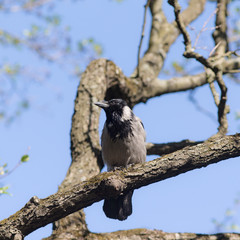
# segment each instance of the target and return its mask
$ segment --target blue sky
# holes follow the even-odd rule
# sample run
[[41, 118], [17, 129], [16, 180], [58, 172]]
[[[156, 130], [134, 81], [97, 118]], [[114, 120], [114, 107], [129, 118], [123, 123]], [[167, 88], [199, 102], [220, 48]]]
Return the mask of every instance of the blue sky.
[[[1, 50], [5, 58], [20, 60], [33, 66], [48, 66], [52, 73], [50, 80], [42, 84], [30, 82], [28, 92], [32, 97], [32, 107], [7, 127], [3, 124], [0, 125], [0, 157], [1, 163], [8, 162], [9, 168], [13, 167], [23, 154], [28, 153], [30, 157], [30, 161], [19, 168], [1, 182], [9, 185], [12, 196], [5, 195], [1, 197], [1, 220], [18, 211], [34, 195], [43, 198], [55, 193], [62, 181], [71, 162], [70, 153], [70, 131], [74, 100], [78, 83], [69, 73], [57, 66], [41, 60], [29, 51], [24, 49], [16, 51], [9, 48]], [[213, 218], [222, 221], [226, 210], [233, 205], [234, 200], [240, 191], [239, 186], [240, 179], [239, 170], [240, 164], [239, 157], [180, 175], [135, 191], [133, 201], [133, 215], [125, 221], [121, 222], [106, 218], [102, 210], [102, 202], [96, 203], [86, 209], [87, 221], [90, 230], [96, 232], [106, 232], [124, 229], [137, 228], [143, 228], [158, 229], [171, 232], [187, 232], [210, 233], [214, 232]], [[71, 26], [71, 31], [74, 39], [82, 39], [92, 37], [103, 46], [104, 52], [103, 57], [113, 60], [123, 71], [127, 75], [131, 74], [136, 64], [138, 46], [142, 24], [144, 0], [126, 0], [121, 3], [107, 0], [99, 1], [59, 1], [56, 11], [63, 15], [63, 22]], [[218, 123], [200, 112], [196, 108], [189, 100], [189, 92], [183, 92], [165, 95], [150, 100], [145, 104], [140, 104], [134, 108], [134, 112], [143, 120], [147, 133], [147, 141], [161, 143], [186, 139], [197, 140], [204, 140], [217, 132]], [[235, 112], [240, 109], [240, 86], [227, 78], [228, 94], [228, 103], [231, 108], [231, 112], [228, 116], [229, 122], [229, 134], [233, 134], [240, 130], [240, 122], [235, 119]], [[0, 15], [0, 28], [8, 27], [13, 31], [19, 33], [30, 24], [34, 17], [20, 13], [13, 15]], [[195, 92], [195, 96], [201, 106], [217, 115], [217, 110], [215, 106], [208, 86], [204, 86]], [[172, 46], [164, 68], [169, 68], [172, 61], [182, 61], [183, 42], [179, 41]], [[26, 237], [27, 240], [37, 240], [51, 235], [51, 224], [44, 228], [40, 229]], [[214, 4], [208, 3], [206, 13], [193, 25], [198, 29], [214, 10]], [[201, 37], [199, 45], [203, 45], [207, 42], [211, 45], [213, 41], [206, 36], [211, 32], [205, 32]], [[165, 4], [168, 19], [173, 19], [172, 8]], [[150, 16], [148, 15], [146, 30], [147, 35], [150, 25]], [[105, 117], [102, 113], [100, 128], [101, 130]], [[147, 36], [143, 45], [143, 53], [147, 43]], [[237, 218], [239, 223], [240, 212], [238, 208]], [[160, 78], [165, 79], [167, 75], [161, 74]], [[148, 160], [156, 158], [152, 155]], [[190, 32], [193, 37], [195, 32]]]

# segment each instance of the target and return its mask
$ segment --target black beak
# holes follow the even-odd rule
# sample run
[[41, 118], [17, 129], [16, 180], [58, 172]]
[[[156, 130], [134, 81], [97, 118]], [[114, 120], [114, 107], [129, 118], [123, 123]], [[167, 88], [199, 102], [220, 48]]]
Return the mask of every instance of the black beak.
[[104, 101], [99, 102], [95, 102], [94, 104], [99, 107], [103, 109], [105, 109], [109, 107], [108, 101], [102, 100]]

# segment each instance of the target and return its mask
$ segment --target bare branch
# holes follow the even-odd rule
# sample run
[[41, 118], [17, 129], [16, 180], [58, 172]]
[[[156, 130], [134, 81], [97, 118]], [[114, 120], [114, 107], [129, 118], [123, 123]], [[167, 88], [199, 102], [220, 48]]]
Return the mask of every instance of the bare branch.
[[218, 105], [218, 120], [220, 125], [219, 126], [218, 131], [219, 129], [219, 134], [226, 134], [227, 132], [228, 124], [227, 120], [227, 116], [226, 116], [229, 112], [230, 111], [229, 106], [226, 105], [227, 97], [227, 88], [223, 80], [222, 73], [222, 64], [224, 55], [228, 48], [227, 35], [227, 22], [226, 24], [227, 16], [227, 10], [228, 0], [218, 0], [218, 7], [217, 5], [218, 10], [216, 16], [216, 21], [215, 23], [217, 27], [214, 32], [213, 35], [214, 40], [217, 47], [214, 55], [220, 57], [216, 62], [216, 66], [217, 64], [219, 69], [216, 73], [216, 79], [221, 91], [221, 95], [220, 100]]
[[[194, 43], [194, 49], [196, 49], [197, 45], [197, 44], [202, 33], [208, 29], [207, 27], [206, 27], [212, 17], [216, 14], [217, 10], [216, 8], [213, 12], [204, 23], [201, 29], [197, 35]], [[209, 55], [211, 56], [211, 52]]]
[[147, 10], [149, 6], [151, 0], [147, 0], [147, 2], [145, 6], [143, 7], [145, 8], [144, 11], [144, 16], [142, 30], [140, 41], [138, 50], [137, 61], [137, 76], [135, 77], [139, 77], [139, 69], [140, 55], [142, 44], [144, 36], [146, 22], [146, 18]]
[[221, 42], [218, 42], [217, 45], [214, 46], [214, 47], [209, 54], [209, 57], [212, 57], [218, 47], [220, 46]]
[[190, 37], [187, 31], [183, 21], [182, 21], [180, 13], [181, 9], [181, 8], [177, 0], [169, 0], [168, 3], [174, 7], [174, 10], [176, 22], [179, 29], [182, 34], [184, 39], [185, 51], [183, 55], [187, 58], [193, 58], [200, 62], [202, 64], [207, 68], [210, 68], [213, 72], [217, 72], [218, 70], [214, 65], [212, 62], [205, 58], [201, 55], [194, 51], [194, 49], [192, 46]]
[[209, 84], [209, 86], [213, 96], [215, 104], [217, 107], [219, 104], [219, 95], [215, 88], [214, 84], [215, 76], [215, 75], [211, 69], [206, 69], [207, 74], [208, 72], [208, 76], [207, 80]]
[[223, 73], [225, 74], [232, 71], [236, 71], [240, 70], [240, 57], [235, 58], [229, 59], [224, 61], [222, 66], [223, 68]]
[[181, 149], [188, 146], [193, 146], [203, 142], [204, 141], [197, 141], [183, 140], [180, 142], [172, 142], [163, 144], [149, 143], [146, 144], [147, 151], [147, 155], [157, 155], [161, 156], [167, 154], [168, 154]]
[[[89, 233], [84, 236], [84, 240], [97, 240], [101, 239], [108, 240], [124, 240], [128, 239], [139, 240], [150, 240], [148, 239], [155, 240], [201, 240], [240, 240], [240, 234], [235, 233], [231, 233], [207, 234], [183, 233], [170, 233], [164, 232], [160, 230], [136, 229], [133, 229], [131, 230], [127, 230], [119, 231], [108, 233]], [[55, 239], [50, 237], [45, 239], [43, 240], [50, 240]], [[68, 233], [68, 237], [70, 234], [72, 233]], [[75, 235], [79, 236], [79, 233]], [[74, 234], [73, 237], [74, 239]], [[70, 239], [72, 238], [67, 238]]]
[[213, 38], [215, 42], [215, 46], [218, 46], [216, 50], [215, 51], [215, 55], [217, 55], [221, 57], [225, 54], [224, 53], [228, 51], [227, 31], [227, 6], [229, 1], [227, 0], [218, 0], [217, 3], [217, 8], [218, 10], [216, 14], [216, 18], [215, 25], [216, 27], [214, 32], [213, 33]]
[[133, 165], [127, 169], [103, 173], [96, 176], [86, 181], [81, 182], [70, 189], [63, 192], [61, 191], [44, 199], [40, 199], [34, 197], [19, 211], [7, 219], [0, 222], [0, 239], [13, 239], [15, 234], [26, 236], [34, 230], [66, 216], [90, 205], [107, 197], [115, 197], [124, 192], [154, 183], [186, 172], [198, 168], [205, 167], [210, 164], [216, 163], [223, 160], [235, 157], [240, 156], [240, 134], [230, 136], [216, 137], [195, 146], [190, 146], [183, 149], [146, 163]]
[[227, 133], [228, 125], [227, 116], [226, 116], [230, 111], [229, 107], [230, 106], [226, 105], [227, 97], [227, 87], [226, 87], [222, 77], [222, 71], [218, 71], [216, 75], [216, 79], [221, 90], [221, 95], [220, 100], [218, 106], [218, 120], [220, 125], [219, 126], [218, 131], [219, 129], [219, 134], [221, 134], [223, 135]]
[[179, 29], [183, 36], [184, 40], [185, 47], [185, 51], [183, 55], [187, 58], [194, 58], [206, 67], [206, 68], [211, 70], [215, 75], [218, 84], [221, 90], [221, 96], [220, 100], [217, 100], [217, 94], [214, 86], [213, 81], [210, 81], [210, 88], [212, 92], [215, 102], [218, 108], [218, 118], [219, 124], [218, 133], [223, 135], [227, 133], [228, 124], [226, 115], [229, 113], [229, 108], [226, 104], [227, 97], [226, 92], [227, 94], [227, 89], [223, 80], [222, 76], [223, 72], [222, 69], [222, 65], [219, 61], [222, 63], [222, 58], [225, 52], [226, 44], [224, 50], [222, 47], [222, 42], [226, 42], [226, 12], [227, 0], [223, 2], [220, 0], [218, 6], [221, 6], [216, 14], [216, 23], [218, 24], [214, 34], [213, 34], [215, 41], [216, 45], [215, 50], [215, 54], [221, 53], [220, 60], [206, 59], [201, 55], [195, 52], [191, 44], [191, 40], [189, 35], [181, 18], [180, 13], [181, 8], [177, 0], [168, 0], [169, 4], [173, 6], [176, 20]]
[[[120, 68], [116, 66], [113, 62], [105, 60], [107, 63], [107, 69], [111, 69], [110, 75], [106, 74], [106, 76], [108, 79], [108, 86], [106, 99], [110, 99], [114, 97], [122, 98], [128, 101], [128, 104], [133, 107], [135, 105], [140, 102], [145, 102], [149, 99], [153, 97], [158, 96], [169, 93], [184, 91], [197, 88], [197, 87], [202, 86], [208, 83], [209, 73], [203, 72], [199, 74], [180, 77], [175, 77], [168, 80], [164, 80], [156, 78], [148, 82], [142, 87], [137, 79], [131, 78], [127, 78], [122, 72]], [[231, 71], [240, 70], [240, 57], [237, 57], [224, 61], [222, 66], [224, 75]], [[99, 74], [106, 70], [98, 68], [101, 66], [103, 59], [99, 59], [99, 64], [94, 63], [95, 69], [99, 71]]]
[[[166, 56], [171, 46], [177, 38], [179, 34], [177, 27], [175, 22], [169, 23], [162, 9], [162, 0], [151, 0], [150, 3], [150, 8], [152, 16], [152, 22], [148, 48], [139, 63], [139, 74], [144, 83], [146, 84], [150, 81], [156, 78], [161, 70]], [[203, 11], [206, 0], [190, 0], [188, 6], [181, 14], [183, 21], [187, 25], [198, 17]], [[137, 74], [137, 70], [136, 68], [132, 75], [134, 78]]]

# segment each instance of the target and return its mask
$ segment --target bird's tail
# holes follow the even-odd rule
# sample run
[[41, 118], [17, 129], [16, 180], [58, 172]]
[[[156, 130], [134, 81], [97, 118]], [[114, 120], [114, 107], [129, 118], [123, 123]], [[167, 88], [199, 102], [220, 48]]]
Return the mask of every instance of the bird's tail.
[[116, 199], [105, 199], [104, 202], [103, 209], [106, 216], [113, 219], [124, 220], [129, 216], [132, 214], [132, 200], [133, 190], [130, 191], [123, 195], [121, 195]]

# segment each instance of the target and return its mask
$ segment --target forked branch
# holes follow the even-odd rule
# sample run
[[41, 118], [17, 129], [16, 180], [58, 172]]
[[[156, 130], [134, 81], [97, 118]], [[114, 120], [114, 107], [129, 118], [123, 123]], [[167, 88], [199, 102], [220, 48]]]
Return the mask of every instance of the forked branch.
[[[212, 72], [219, 86], [221, 91], [221, 95], [218, 101], [218, 96], [212, 80], [209, 81], [210, 88], [212, 92], [214, 99], [215, 103], [218, 108], [218, 119], [219, 123], [218, 134], [223, 135], [227, 133], [228, 124], [226, 115], [229, 113], [229, 106], [226, 105], [227, 97], [227, 88], [223, 80], [223, 58], [225, 53], [226, 45], [227, 47], [226, 40], [226, 12], [227, 0], [221, 1], [217, 1], [219, 2], [218, 6], [221, 6], [220, 10], [216, 11], [216, 24], [218, 24], [215, 31], [213, 35], [215, 40], [215, 53], [221, 53], [220, 57], [218, 54], [218, 59], [215, 59], [215, 57], [207, 58], [194, 51], [194, 49], [192, 46], [190, 36], [187, 31], [183, 21], [180, 14], [181, 8], [177, 0], [168, 0], [169, 4], [173, 6], [174, 8], [175, 17], [177, 25], [184, 38], [185, 51], [183, 55], [187, 58], [194, 58], [206, 68], [208, 72]], [[221, 41], [225, 42], [224, 46], [224, 50], [221, 46]], [[221, 61], [219, 63], [219, 58]]]

